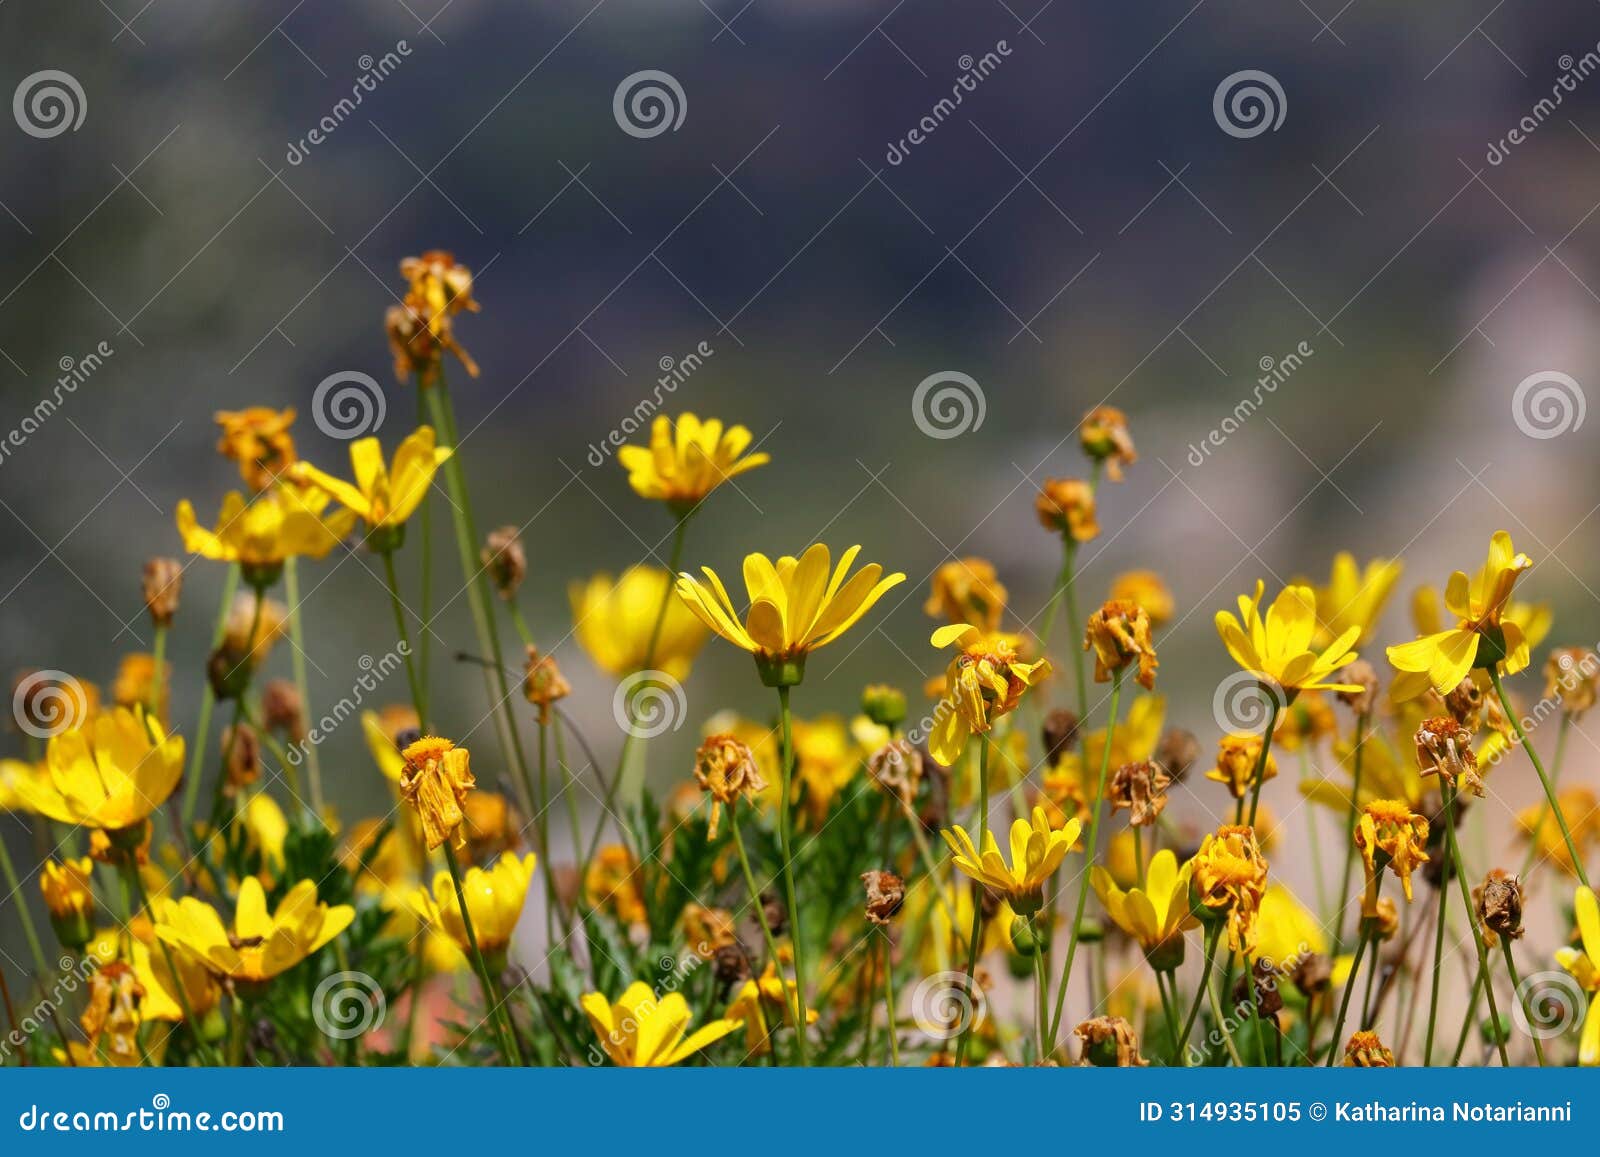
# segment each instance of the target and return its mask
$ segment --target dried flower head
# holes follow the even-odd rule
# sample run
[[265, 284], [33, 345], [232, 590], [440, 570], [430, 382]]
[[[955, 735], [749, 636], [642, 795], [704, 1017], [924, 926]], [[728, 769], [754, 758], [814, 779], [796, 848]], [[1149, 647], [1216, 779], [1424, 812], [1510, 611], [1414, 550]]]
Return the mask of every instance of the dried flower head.
[[297, 415], [293, 408], [277, 411], [267, 407], [251, 407], [241, 411], [218, 411], [213, 417], [220, 430], [217, 452], [237, 463], [243, 482], [252, 490], [259, 493], [273, 485], [281, 474], [298, 459], [294, 442], [289, 430]]
[[1064, 708], [1056, 708], [1047, 713], [1042, 726], [1042, 739], [1046, 754], [1047, 763], [1051, 766], [1058, 765], [1074, 743], [1077, 736], [1080, 721], [1076, 713]]
[[1559, 699], [1563, 711], [1575, 722], [1600, 700], [1600, 656], [1590, 649], [1578, 647], [1563, 647], [1552, 651], [1545, 665], [1545, 699], [1551, 700]]
[[1384, 1046], [1375, 1032], [1363, 1030], [1354, 1033], [1346, 1044], [1344, 1063], [1344, 1067], [1370, 1067], [1387, 1068], [1394, 1067], [1394, 1057], [1391, 1051]]
[[997, 632], [1008, 601], [1008, 590], [1000, 583], [993, 562], [979, 557], [968, 557], [946, 562], [937, 569], [931, 579], [930, 594], [924, 606], [924, 613], [952, 624], [969, 624], [989, 633]]
[[464, 842], [463, 859], [470, 864], [488, 867], [504, 853], [517, 851], [522, 845], [523, 818], [505, 794], [494, 791], [473, 791], [462, 801], [463, 821], [460, 832]]
[[1082, 1065], [1098, 1067], [1143, 1067], [1149, 1063], [1140, 1056], [1137, 1036], [1130, 1022], [1119, 1016], [1101, 1016], [1080, 1023], [1072, 1030], [1082, 1043]]
[[1301, 994], [1309, 998], [1328, 991], [1331, 986], [1332, 972], [1332, 963], [1327, 956], [1317, 953], [1310, 953], [1300, 956], [1289, 974], [1290, 981]]
[[1438, 716], [1424, 720], [1414, 737], [1418, 766], [1423, 776], [1439, 775], [1444, 782], [1479, 797], [1484, 795], [1483, 783], [1478, 773], [1477, 759], [1472, 747], [1472, 732], [1463, 724], [1448, 716]]
[[1390, 897], [1385, 896], [1379, 898], [1376, 902], [1370, 924], [1371, 935], [1379, 942], [1388, 942], [1398, 934], [1400, 924], [1398, 908]]
[[1277, 1014], [1285, 1007], [1283, 997], [1279, 989], [1279, 973], [1272, 962], [1258, 957], [1251, 965], [1251, 975], [1254, 985], [1247, 985], [1245, 975], [1238, 976], [1233, 989], [1233, 999], [1236, 1007], [1249, 1009], [1252, 1002], [1261, 1018], [1276, 1023]]
[[157, 627], [169, 627], [179, 607], [183, 578], [183, 566], [178, 560], [168, 557], [153, 557], [146, 561], [142, 573], [142, 591], [144, 603], [153, 625]]
[[1413, 812], [1404, 801], [1380, 799], [1365, 804], [1353, 833], [1356, 848], [1362, 857], [1368, 881], [1367, 899], [1363, 903], [1363, 916], [1374, 917], [1378, 879], [1386, 866], [1401, 880], [1407, 902], [1412, 899], [1411, 875], [1415, 868], [1429, 860], [1426, 848], [1429, 829], [1428, 821]]
[[1107, 792], [1113, 813], [1125, 809], [1130, 811], [1129, 824], [1137, 828], [1153, 825], [1166, 805], [1171, 778], [1159, 764], [1147, 760], [1122, 765], [1114, 773]]
[[480, 554], [482, 563], [492, 584], [502, 600], [509, 601], [513, 599], [525, 578], [527, 569], [526, 555], [517, 526], [505, 525], [490, 531]]
[[141, 1023], [140, 1005], [146, 995], [146, 989], [140, 982], [133, 966], [121, 961], [114, 961], [94, 971], [89, 981], [89, 999], [80, 1023], [89, 1042], [84, 1055], [94, 1057], [103, 1048], [108, 1063], [114, 1067], [133, 1067], [143, 1063], [137, 1034]]
[[1372, 665], [1364, 660], [1358, 659], [1346, 665], [1339, 677], [1346, 683], [1361, 687], [1359, 691], [1337, 691], [1336, 696], [1358, 716], [1369, 714], [1375, 701], [1378, 685], [1378, 677]]
[[241, 721], [224, 729], [221, 736], [221, 746], [226, 791], [230, 794], [235, 794], [241, 789], [254, 783], [259, 779], [262, 768], [262, 751], [260, 739], [255, 729], [249, 723]]
[[1143, 569], [1124, 572], [1114, 577], [1108, 597], [1114, 600], [1127, 600], [1139, 603], [1148, 613], [1153, 627], [1159, 628], [1170, 622], [1175, 612], [1175, 602], [1170, 589], [1157, 571]]
[[681, 927], [685, 942], [691, 951], [704, 960], [713, 959], [720, 950], [738, 945], [734, 916], [726, 909], [706, 907], [697, 903], [686, 904], [681, 920]]
[[1080, 424], [1080, 441], [1083, 449], [1091, 458], [1104, 463], [1108, 477], [1113, 481], [1122, 481], [1122, 465], [1130, 465], [1137, 460], [1137, 454], [1129, 433], [1126, 415], [1119, 408], [1100, 404], [1089, 411]]
[[524, 694], [528, 701], [536, 707], [541, 724], [549, 724], [553, 705], [571, 693], [571, 686], [562, 673], [553, 656], [541, 656], [537, 647], [530, 644], [526, 648], [523, 688]]
[[476, 785], [470, 766], [469, 750], [437, 736], [425, 736], [408, 745], [402, 753], [404, 763], [400, 783], [402, 797], [417, 813], [421, 821], [428, 850], [434, 850], [456, 834], [464, 818], [462, 806], [468, 794]]
[[473, 279], [471, 272], [447, 251], [431, 250], [418, 257], [406, 257], [400, 264], [400, 272], [409, 284], [403, 303], [387, 310], [385, 325], [394, 357], [397, 377], [403, 381], [413, 373], [423, 387], [431, 384], [439, 368], [443, 350], [453, 352], [472, 376], [477, 377], [478, 367], [453, 338], [453, 317], [463, 311], [476, 311], [481, 307], [472, 297]]
[[1199, 759], [1202, 751], [1198, 738], [1192, 732], [1182, 728], [1169, 728], [1162, 736], [1157, 751], [1157, 759], [1170, 775], [1175, 782], [1181, 782]]
[[1085, 633], [1084, 650], [1095, 654], [1095, 682], [1108, 682], [1113, 671], [1120, 671], [1136, 660], [1138, 665], [1136, 679], [1147, 691], [1152, 689], [1159, 664], [1150, 633], [1150, 617], [1141, 605], [1127, 600], [1110, 600], [1090, 616]]
[[1207, 835], [1193, 861], [1192, 894], [1202, 919], [1226, 919], [1230, 947], [1235, 951], [1254, 951], [1256, 918], [1266, 889], [1268, 866], [1259, 846], [1254, 829], [1247, 825], [1223, 825], [1215, 834]]
[[[1216, 767], [1206, 773], [1205, 778], [1224, 784], [1236, 800], [1243, 798], [1252, 792], [1257, 764], [1262, 756], [1263, 736], [1245, 733], [1224, 735], [1219, 741]], [[1275, 759], [1269, 749], [1261, 775], [1263, 783], [1276, 777], [1278, 773]]]
[[1523, 935], [1522, 920], [1524, 895], [1520, 879], [1497, 868], [1490, 871], [1483, 882], [1474, 892], [1477, 911], [1481, 924], [1490, 931], [1509, 940], [1519, 939]]
[[768, 787], [750, 747], [733, 735], [724, 733], [711, 736], [702, 743], [696, 753], [693, 774], [698, 785], [712, 800], [707, 838], [716, 836], [721, 806], [735, 807], [740, 798], [755, 798]]
[[897, 798], [908, 808], [915, 798], [922, 779], [924, 769], [922, 753], [906, 739], [896, 739], [884, 744], [868, 758], [866, 765], [869, 776], [878, 787]]
[[1080, 479], [1047, 479], [1036, 497], [1035, 506], [1039, 521], [1046, 530], [1061, 534], [1073, 542], [1080, 543], [1091, 540], [1100, 534], [1095, 494], [1089, 483]]
[[890, 871], [870, 870], [860, 875], [866, 890], [865, 914], [869, 922], [880, 926], [887, 925], [903, 904], [905, 896], [904, 881], [900, 876]]
[[304, 703], [294, 683], [286, 679], [279, 678], [268, 681], [262, 689], [261, 704], [262, 720], [267, 728], [281, 733], [292, 742], [301, 743], [307, 736], [307, 724]]

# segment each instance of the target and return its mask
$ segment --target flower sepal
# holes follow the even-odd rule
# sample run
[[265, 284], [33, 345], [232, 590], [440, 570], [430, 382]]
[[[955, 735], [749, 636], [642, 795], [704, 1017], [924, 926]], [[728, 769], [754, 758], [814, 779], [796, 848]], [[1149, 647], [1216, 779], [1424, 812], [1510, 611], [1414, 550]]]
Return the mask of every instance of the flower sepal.
[[1507, 658], [1508, 649], [1503, 627], [1498, 624], [1484, 624], [1477, 629], [1479, 640], [1473, 664], [1474, 668], [1492, 671]]
[[794, 687], [802, 683], [805, 667], [806, 653], [793, 656], [782, 656], [762, 654], [755, 655], [755, 662], [763, 685], [772, 688]]
[[264, 592], [275, 585], [281, 576], [283, 569], [282, 560], [263, 563], [252, 563], [242, 562], [240, 566], [240, 575], [244, 582], [259, 594]]
[[1173, 972], [1183, 964], [1185, 957], [1185, 940], [1181, 934], [1170, 938], [1150, 947], [1144, 954], [1147, 961], [1156, 972]]
[[382, 524], [370, 527], [365, 539], [368, 549], [374, 554], [388, 554], [398, 550], [404, 544], [406, 524], [402, 523]]

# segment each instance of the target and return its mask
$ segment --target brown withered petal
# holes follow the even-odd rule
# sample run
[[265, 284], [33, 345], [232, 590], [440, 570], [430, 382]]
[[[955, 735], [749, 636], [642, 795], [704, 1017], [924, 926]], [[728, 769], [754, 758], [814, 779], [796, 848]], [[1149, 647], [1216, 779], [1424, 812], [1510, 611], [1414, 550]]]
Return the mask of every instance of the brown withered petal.
[[1327, 991], [1331, 987], [1332, 963], [1327, 956], [1316, 953], [1308, 953], [1300, 958], [1289, 975], [1290, 981], [1303, 996], [1311, 997]]
[[261, 702], [262, 720], [268, 729], [281, 732], [294, 743], [306, 739], [307, 727], [303, 701], [296, 687], [291, 681], [279, 678], [268, 681], [263, 688]]
[[154, 625], [160, 627], [170, 626], [179, 607], [183, 578], [183, 566], [178, 560], [168, 557], [153, 557], [145, 563], [142, 574], [142, 590], [144, 603]]
[[431, 852], [456, 834], [464, 818], [463, 803], [477, 782], [471, 772], [469, 751], [443, 738], [425, 735], [408, 746], [402, 754], [405, 761], [400, 783], [402, 798], [415, 809], [423, 825], [425, 839]]
[[1384, 1046], [1376, 1033], [1364, 1030], [1353, 1033], [1346, 1046], [1344, 1063], [1345, 1067], [1394, 1067], [1394, 1058], [1392, 1052]]
[[872, 924], [887, 925], [903, 904], [905, 895], [904, 880], [893, 872], [881, 870], [870, 870], [860, 875], [866, 889], [866, 917]]
[[915, 746], [905, 739], [896, 739], [888, 742], [869, 757], [866, 764], [869, 775], [879, 787], [909, 805], [916, 795], [923, 775], [924, 765], [922, 755]]
[[1129, 824], [1136, 827], [1152, 826], [1166, 805], [1171, 778], [1161, 766], [1151, 761], [1141, 761], [1122, 765], [1116, 770], [1108, 788], [1108, 798], [1111, 803], [1113, 814], [1124, 809], [1130, 810]]
[[1469, 732], [1476, 729], [1481, 724], [1481, 715], [1485, 701], [1484, 693], [1470, 676], [1461, 681], [1443, 700], [1446, 709], [1453, 720]]
[[1052, 765], [1057, 764], [1074, 742], [1076, 738], [1080, 722], [1078, 716], [1070, 710], [1063, 708], [1057, 708], [1051, 710], [1046, 716], [1042, 726], [1042, 737], [1047, 756], [1047, 762]]
[[224, 729], [221, 736], [221, 748], [224, 758], [224, 771], [228, 792], [232, 794], [257, 781], [261, 772], [261, 744], [258, 734], [250, 724], [242, 721]]
[[1082, 1064], [1086, 1066], [1105, 1067], [1142, 1067], [1148, 1064], [1139, 1054], [1137, 1037], [1130, 1022], [1118, 1016], [1101, 1016], [1080, 1023], [1072, 1030], [1082, 1043]]
[[1519, 879], [1498, 868], [1491, 871], [1480, 886], [1474, 890], [1477, 909], [1480, 920], [1488, 929], [1512, 941], [1522, 936], [1523, 890]]
[[1181, 728], [1169, 728], [1163, 735], [1157, 750], [1157, 760], [1175, 782], [1181, 782], [1201, 757], [1202, 749], [1199, 741], [1192, 731]]
[[1378, 688], [1378, 677], [1372, 665], [1365, 660], [1357, 659], [1339, 670], [1339, 682], [1359, 685], [1362, 689], [1356, 692], [1342, 691], [1336, 693], [1337, 697], [1352, 709], [1357, 716], [1370, 714]]
[[[1284, 1006], [1283, 998], [1278, 988], [1279, 977], [1274, 966], [1267, 961], [1257, 958], [1251, 968], [1254, 981], [1254, 998], [1261, 1017], [1276, 1023], [1276, 1016]], [[1248, 1014], [1252, 995], [1246, 985], [1246, 977], [1242, 975], [1236, 980], [1233, 990], [1234, 1005]]]
[[526, 647], [526, 657], [523, 686], [525, 696], [531, 704], [537, 707], [541, 724], [549, 724], [552, 705], [571, 693], [571, 686], [562, 673], [553, 656], [541, 656], [537, 648], [531, 644]]
[[499, 596], [506, 601], [513, 599], [525, 578], [527, 569], [526, 555], [517, 526], [506, 525], [490, 531], [481, 552], [481, 560]]
[[1458, 719], [1446, 715], [1425, 719], [1414, 736], [1418, 766], [1423, 776], [1438, 774], [1444, 781], [1481, 798], [1484, 793], [1476, 756], [1472, 748], [1472, 731]]
[[767, 784], [748, 745], [731, 734], [719, 734], [708, 737], [696, 751], [693, 773], [696, 782], [712, 801], [707, 837], [715, 838], [722, 806], [733, 808], [740, 798], [754, 798], [767, 788]]

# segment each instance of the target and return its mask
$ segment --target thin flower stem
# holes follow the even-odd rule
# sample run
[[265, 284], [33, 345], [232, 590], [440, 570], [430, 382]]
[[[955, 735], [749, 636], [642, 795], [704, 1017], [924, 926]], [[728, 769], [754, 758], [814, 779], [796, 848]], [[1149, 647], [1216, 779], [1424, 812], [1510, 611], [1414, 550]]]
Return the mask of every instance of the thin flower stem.
[[[182, 976], [176, 967], [170, 948], [166, 941], [156, 937], [171, 982], [171, 986], [200, 1056], [209, 1058], [213, 1053], [200, 1034], [200, 1026], [194, 1015]], [[139, 907], [144, 910], [151, 921], [156, 920], [156, 914], [151, 905], [132, 853], [122, 857], [119, 869]]]
[[1175, 1011], [1177, 987], [1175, 971], [1170, 970], [1156, 970], [1157, 983], [1170, 1045], [1173, 1049], [1172, 1057], [1175, 1064], [1178, 1054], [1178, 1032], [1177, 1015]]
[[1208, 930], [1204, 938], [1204, 965], [1198, 988], [1178, 1040], [1174, 1063], [1187, 1066], [1187, 1062], [1182, 1058], [1209, 985], [1209, 980], [1215, 964], [1215, 953], [1222, 926], [1218, 923]]
[[1458, 1038], [1458, 1042], [1452, 1058], [1452, 1067], [1459, 1066], [1470, 1034], [1470, 1030], [1476, 1019], [1478, 1002], [1485, 982], [1485, 975], [1481, 967], [1475, 975], [1474, 985], [1469, 999], [1467, 1014], [1463, 1020]]
[[1363, 917], [1359, 925], [1359, 934], [1350, 972], [1345, 982], [1345, 987], [1331, 1037], [1325, 1067], [1334, 1067], [1340, 1054], [1342, 1035], [1350, 1000], [1356, 986], [1356, 980], [1363, 957], [1371, 940], [1371, 921]]
[[47, 975], [47, 965], [35, 924], [13, 862], [5, 845], [4, 838], [0, 835], [0, 874], [3, 874], [9, 895], [14, 898], [14, 906], [19, 915], [27, 943], [39, 977]]
[[502, 1039], [502, 1047], [506, 1061], [519, 1068], [523, 1063], [517, 1043], [514, 1030], [509, 1024], [509, 1015], [502, 1006], [495, 983], [480, 950], [474, 926], [465, 896], [459, 862], [448, 838], [442, 847], [470, 950], [470, 955], [482, 987], [487, 1016]]
[[887, 928], [883, 928], [884, 946], [884, 965], [887, 1014], [887, 1029], [889, 1040], [891, 1067], [899, 1067], [899, 1059], [898, 1036], [896, 1020], [896, 1004], [894, 988], [892, 941]]
[[1057, 992], [1048, 1040], [1052, 1051], [1058, 1038], [1067, 990], [1078, 945], [1091, 874], [1095, 863], [1100, 822], [1112, 748], [1110, 737], [1114, 735], [1122, 685], [1123, 672], [1120, 668], [1114, 671], [1106, 731], [1107, 741], [1104, 746], [1096, 790], [1092, 800], [1090, 825], [1085, 846], [1086, 863], [1080, 876], [1078, 896], [1065, 959]]
[[[1524, 990], [1521, 980], [1515, 965], [1510, 937], [1501, 935], [1500, 940], [1513, 990], [1514, 996], [1520, 1000], [1524, 1017], [1530, 1026], [1537, 1024], [1531, 1004], [1531, 993]], [[1529, 1031], [1531, 1040], [1539, 1068], [1545, 1067], [1546, 1063], [1539, 1034], [1535, 1031]]]
[[[1529, 846], [1518, 874], [1525, 881], [1535, 864], [1540, 846], [1540, 840], [1544, 826], [1550, 819], [1550, 806], [1546, 801], [1540, 808], [1537, 820], [1529, 836]], [[1559, 781], [1564, 761], [1567, 740], [1571, 726], [1571, 716], [1563, 711], [1558, 729], [1556, 745], [1551, 768], [1551, 783], [1552, 789]]]
[[1220, 1001], [1214, 988], [1208, 984], [1203, 987], [1213, 1018], [1219, 1027], [1219, 1034], [1230, 1058], [1235, 1067], [1241, 1068], [1245, 1067], [1242, 1059], [1233, 1040]]
[[[1364, 711], [1357, 716], [1353, 754], [1352, 784], [1347, 817], [1346, 830], [1353, 833], [1356, 825], [1362, 779], [1366, 730], [1369, 720], [1369, 712]], [[1352, 837], [1346, 841], [1346, 851], [1338, 895], [1341, 902], [1336, 921], [1333, 958], [1337, 958], [1341, 953], [1344, 942], [1344, 898], [1349, 894], [1355, 858], [1355, 845]]]
[[[557, 766], [561, 776], [562, 794], [566, 800], [573, 856], [577, 854], [582, 845], [581, 824], [576, 793], [572, 790], [574, 782], [567, 759], [561, 715], [553, 712], [551, 722], [553, 733]], [[568, 913], [569, 919], [576, 919], [576, 910], [569, 909]]]
[[779, 686], [777, 690], [780, 705], [781, 747], [779, 827], [780, 844], [783, 866], [782, 874], [794, 961], [796, 1006], [796, 1045], [801, 1067], [809, 1067], [809, 1051], [806, 1039], [808, 1020], [805, 992], [806, 980], [805, 958], [806, 952], [794, 879], [794, 858], [792, 850], [791, 796], [794, 755], [789, 686]]
[[555, 890], [553, 874], [547, 867], [551, 863], [549, 810], [551, 803], [549, 784], [549, 725], [546, 711], [541, 711], [538, 723], [538, 804], [536, 829], [540, 856], [547, 866], [545, 873], [547, 943], [556, 944], [554, 932], [555, 918], [559, 915], [564, 927], [566, 923], [565, 910]]
[[147, 707], [152, 719], [160, 719], [163, 694], [165, 683], [164, 674], [168, 629], [164, 624], [157, 624], [154, 628], [153, 656], [153, 675]]
[[427, 705], [413, 660], [404, 606], [399, 593], [398, 580], [392, 550], [381, 551], [399, 642], [403, 647], [403, 656], [410, 690], [423, 734], [429, 733], [429, 718]]
[[[979, 744], [979, 805], [978, 826], [980, 847], [986, 842], [988, 829], [989, 791], [989, 744], [987, 735], [979, 733], [976, 737]], [[981, 896], [973, 895], [973, 916], [970, 928], [967, 960], [965, 970], [968, 994], [976, 1008], [976, 999], [971, 997], [976, 985], [975, 977], [982, 932], [982, 907]], [[957, 1045], [956, 1068], [964, 1064], [970, 1045], [970, 1039], [978, 1018], [975, 1012], [968, 1018]]]
[[[420, 586], [418, 614], [421, 625], [418, 642], [418, 662], [419, 682], [426, 700], [430, 695], [430, 674], [433, 568], [432, 561], [433, 551], [431, 487], [428, 487], [413, 517], [417, 518], [420, 540]], [[425, 396], [426, 388], [419, 385], [417, 389], [418, 426], [427, 424], [428, 401]]]
[[[1504, 688], [1498, 665], [1489, 668], [1490, 677], [1507, 717], [1511, 722], [1521, 743], [1533, 764], [1543, 787], [1550, 808], [1554, 813], [1579, 880], [1586, 888], [1590, 885], [1584, 866], [1555, 793], [1553, 784], [1525, 731]], [[1492, 985], [1488, 986], [1492, 1008]]]
[[[197, 726], [192, 742], [189, 764], [186, 772], [181, 814], [182, 826], [187, 829], [192, 820], [197, 801], [205, 750], [209, 742], [210, 727], [216, 696], [208, 678], [202, 690]], [[229, 565], [224, 581], [218, 613], [211, 638], [210, 649], [214, 652], [220, 644], [225, 632], [228, 615], [240, 578], [238, 563]]]
[[[1495, 1040], [1503, 1067], [1509, 1067], [1505, 1038], [1497, 1008], [1487, 960], [1487, 951], [1477, 919], [1472, 898], [1466, 880], [1465, 867], [1461, 859], [1455, 833], [1454, 812], [1455, 789], [1448, 783], [1441, 781], [1444, 808], [1443, 815], [1450, 861], [1445, 867], [1445, 876], [1449, 875], [1453, 866], [1481, 969], [1485, 978], [1484, 991], [1488, 1001], [1491, 1020], [1495, 1027]], [[1499, 690], [1497, 674], [1494, 679]], [[1448, 880], [1441, 880], [1442, 887]]]
[[1254, 829], [1257, 819], [1260, 797], [1264, 781], [1264, 773], [1282, 704], [1277, 693], [1269, 693], [1272, 704], [1267, 725], [1261, 737], [1262, 743], [1253, 776], [1253, 784], [1247, 822]]
[[776, 967], [780, 959], [774, 935], [771, 929], [761, 897], [761, 893], [750, 865], [736, 814], [736, 804], [729, 805], [729, 821], [741, 869], [749, 896], [751, 905], [755, 908], [769, 958]]
[[[289, 625], [292, 648], [292, 669], [295, 688], [303, 711], [308, 719], [314, 716], [311, 706], [304, 639], [297, 565], [297, 559], [291, 556], [285, 560], [284, 569], [285, 594], [289, 605]], [[324, 804], [318, 744], [308, 743], [303, 746], [308, 775], [311, 807], [315, 815], [322, 816]]]
[[[1042, 938], [1034, 916], [1028, 916], [1028, 925], [1033, 942], [1031, 952], [1036, 993], [1035, 1027], [1036, 1031], [1037, 1058], [1041, 1063], [1048, 1058], [1046, 1039], [1047, 1022], [1049, 1018], [1048, 991], [1048, 978], [1045, 972], [1043, 954], [1041, 950]], [[1163, 1003], [1166, 995], [1163, 990]]]
[[1424, 1067], [1429, 1067], [1432, 1063], [1441, 980], [1446, 926], [1445, 881], [1441, 878], [1437, 898], [1436, 928], [1432, 966], [1431, 993], [1424, 1049]]

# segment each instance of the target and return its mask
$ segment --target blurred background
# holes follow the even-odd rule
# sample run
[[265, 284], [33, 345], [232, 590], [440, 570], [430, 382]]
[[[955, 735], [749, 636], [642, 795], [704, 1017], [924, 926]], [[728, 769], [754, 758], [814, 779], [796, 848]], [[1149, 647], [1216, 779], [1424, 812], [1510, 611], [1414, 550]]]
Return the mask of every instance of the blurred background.
[[[616, 462], [589, 456], [685, 354], [710, 349], [667, 405], [746, 424], [774, 461], [716, 496], [692, 527], [688, 559], [730, 573], [747, 550], [795, 554], [817, 536], [910, 576], [845, 644], [816, 656], [797, 709], [851, 711], [869, 680], [918, 689], [940, 667], [921, 605], [932, 570], [954, 556], [988, 556], [1011, 591], [1013, 625], [1038, 622], [1060, 555], [1031, 509], [1039, 481], [1083, 471], [1074, 424], [1102, 400], [1126, 410], [1141, 457], [1124, 482], [1101, 488], [1102, 537], [1084, 552], [1086, 604], [1128, 567], [1156, 567], [1173, 587], [1179, 616], [1160, 641], [1169, 717], [1213, 743], [1212, 692], [1231, 667], [1210, 618], [1256, 582], [1325, 575], [1336, 550], [1406, 560], [1380, 643], [1409, 637], [1408, 591], [1481, 563], [1489, 533], [1503, 526], [1538, 562], [1524, 590], [1555, 607], [1554, 643], [1588, 645], [1597, 637], [1594, 430], [1581, 413], [1599, 363], [1600, 56], [1600, 12], [1586, 0], [1527, 5], [1153, 2], [1102, 8], [1058, 0], [709, 0], [361, 1], [333, 5], [14, 1], [0, 8], [8, 87], [57, 69], [81, 87], [82, 124], [52, 136], [1, 125], [0, 431], [16, 430], [63, 373], [104, 344], [111, 352], [0, 464], [0, 651], [10, 668], [51, 667], [105, 682], [123, 653], [150, 647], [138, 576], [147, 556], [181, 553], [172, 512], [188, 496], [207, 521], [237, 476], [215, 453], [215, 409], [296, 406], [301, 454], [342, 473], [347, 449], [310, 421], [312, 391], [329, 374], [357, 371], [383, 383], [391, 447], [413, 424], [414, 389], [394, 384], [381, 323], [405, 255], [445, 247], [475, 271], [481, 310], [456, 328], [484, 374], [453, 381], [480, 523], [525, 523], [531, 569], [522, 604], [575, 686], [569, 706], [604, 761], [619, 748], [611, 684], [569, 639], [568, 580], [667, 554], [668, 514], [632, 495]], [[395, 636], [377, 567], [343, 553], [306, 571], [313, 697], [336, 700]], [[684, 779], [701, 720], [719, 707], [767, 712], [746, 656], [713, 641], [689, 678], [690, 724], [651, 745], [651, 780], [664, 790]], [[191, 724], [221, 566], [192, 566], [172, 647], [178, 725]], [[355, 726], [322, 749], [332, 804], [349, 819], [385, 798]], [[952, 437], [928, 437], [912, 408], [917, 385], [936, 373], [968, 374], [983, 402]], [[671, 76], [681, 124], [626, 128], [613, 103], [625, 79], [648, 69]], [[480, 679], [435, 677], [444, 719], [482, 716]], [[437, 621], [436, 655], [474, 645], [464, 599]], [[1532, 801], [1537, 784], [1518, 758], [1496, 790], [1512, 809]], [[1568, 774], [1594, 781], [1594, 744], [1578, 732]], [[1227, 99], [1241, 86], [1267, 95], [1266, 126]], [[1541, 373], [1557, 393], [1538, 407], [1518, 383]], [[1300, 363], [1265, 391], [1256, 382], [1297, 350]], [[1289, 776], [1268, 791], [1283, 812], [1295, 804]], [[435, 557], [456, 573], [443, 517]], [[1229, 428], [1242, 398], [1260, 406]]]

